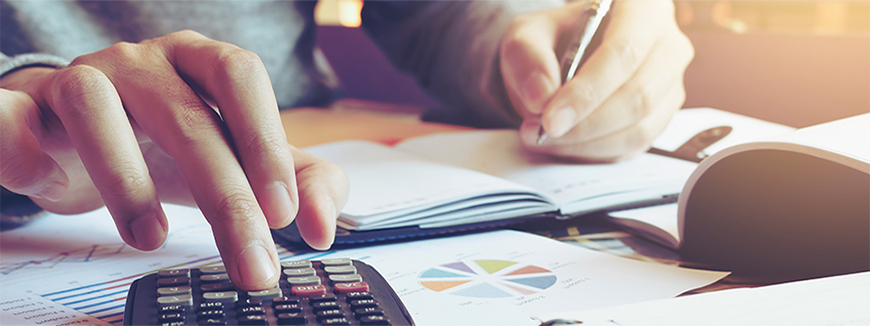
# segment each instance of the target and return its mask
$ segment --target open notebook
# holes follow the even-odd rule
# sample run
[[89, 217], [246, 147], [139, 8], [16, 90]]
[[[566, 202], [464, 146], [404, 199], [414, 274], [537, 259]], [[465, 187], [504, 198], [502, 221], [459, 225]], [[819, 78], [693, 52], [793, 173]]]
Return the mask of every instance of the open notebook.
[[[602, 211], [612, 211], [675, 202], [680, 191], [696, 167], [696, 163], [663, 155], [644, 153], [626, 161], [609, 164], [582, 164], [528, 151], [522, 145], [516, 130], [485, 130], [437, 134], [408, 139], [391, 146], [366, 141], [345, 141], [305, 148], [308, 152], [340, 165], [348, 174], [350, 182], [349, 199], [339, 218], [337, 244], [371, 242], [503, 226], [534, 218], [569, 218]], [[661, 153], [677, 153], [704, 131], [716, 127], [747, 124], [746, 120], [734, 121], [736, 115], [715, 109], [702, 108], [679, 111], [655, 144]], [[277, 237], [294, 242], [302, 241], [293, 227], [276, 232]], [[727, 137], [736, 138], [746, 137], [743, 126], [730, 131]], [[749, 119], [749, 125], [758, 120]]]
[[433, 228], [543, 214], [576, 215], [621, 207], [673, 201], [696, 164], [672, 158], [645, 153], [631, 160], [613, 164], [579, 164], [559, 161], [551, 157], [527, 151], [522, 146], [516, 131], [502, 130], [439, 134], [410, 139], [392, 147], [364, 141], [347, 141], [306, 148], [308, 152], [340, 165], [348, 175], [350, 182], [349, 199], [339, 218], [339, 225], [350, 230], [369, 230], [413, 226]]

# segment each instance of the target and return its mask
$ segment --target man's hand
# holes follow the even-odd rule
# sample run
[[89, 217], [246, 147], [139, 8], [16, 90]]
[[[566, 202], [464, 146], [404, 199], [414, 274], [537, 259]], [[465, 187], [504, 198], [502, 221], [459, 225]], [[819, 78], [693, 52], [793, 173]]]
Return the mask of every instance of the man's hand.
[[286, 226], [299, 214], [298, 225], [305, 240], [314, 248], [327, 249], [332, 245], [336, 218], [347, 198], [347, 178], [340, 168], [288, 145], [267, 71], [257, 55], [229, 44], [211, 40], [195, 32], [183, 31], [137, 44], [119, 43], [99, 52], [78, 57], [64, 69], [27, 68], [3, 77], [0, 92], [0, 115], [3, 131], [0, 137], [0, 184], [9, 190], [30, 196], [38, 205], [57, 213], [79, 213], [107, 206], [124, 241], [137, 249], [154, 250], [166, 239], [167, 221], [159, 201], [198, 205], [212, 226], [216, 242], [232, 280], [240, 289], [257, 290], [275, 287], [280, 276], [277, 253], [268, 229]]
[[[647, 150], [653, 140], [666, 126], [672, 115], [684, 103], [683, 73], [694, 55], [692, 45], [676, 26], [672, 0], [618, 0], [613, 3], [609, 25], [604, 32], [602, 42], [572, 79], [564, 85], [560, 84], [560, 57], [583, 9], [582, 1], [559, 8], [520, 16], [513, 21], [502, 41], [500, 51], [500, 66], [511, 103], [524, 120], [520, 130], [523, 141], [529, 149], [555, 155], [591, 161], [616, 161], [628, 158]], [[541, 146], [536, 145], [540, 123], [550, 136]]]

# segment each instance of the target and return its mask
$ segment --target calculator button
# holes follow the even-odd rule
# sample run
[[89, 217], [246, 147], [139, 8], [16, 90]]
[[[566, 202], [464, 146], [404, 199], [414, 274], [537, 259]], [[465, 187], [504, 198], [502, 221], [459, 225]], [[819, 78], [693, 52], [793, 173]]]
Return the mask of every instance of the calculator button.
[[282, 290], [278, 287], [270, 289], [259, 291], [251, 291], [247, 292], [250, 297], [262, 300], [266, 300], [282, 296]]
[[286, 276], [291, 277], [299, 277], [312, 276], [316, 276], [316, 270], [313, 268], [297, 268], [293, 269], [285, 269], [283, 272]]
[[246, 307], [239, 310], [238, 313], [242, 315], [265, 315], [266, 311], [263, 307], [258, 307], [254, 306], [256, 307]]
[[351, 292], [346, 294], [348, 301], [353, 300], [369, 299], [373, 299], [373, 295], [370, 293], [366, 291], [367, 292]]
[[335, 301], [337, 300], [336, 296], [330, 294], [326, 294], [326, 295], [315, 296], [309, 297], [309, 301], [312, 305], [317, 303], [324, 302], [328, 302]]
[[159, 308], [158, 313], [163, 314], [180, 313], [184, 312], [184, 307], [180, 305], [169, 305], [167, 306], [163, 306]]
[[263, 306], [263, 302], [261, 299], [255, 298], [249, 298], [243, 301], [236, 302], [236, 307], [237, 309], [243, 307], [259, 307]]
[[360, 318], [365, 316], [378, 315], [383, 315], [384, 311], [380, 308], [376, 307], [369, 307], [365, 308], [360, 308], [353, 310], [354, 312], [355, 317]]
[[292, 313], [300, 313], [304, 310], [303, 309], [300, 305], [296, 304], [281, 304], [273, 307], [273, 311], [274, 310], [278, 313], [285, 313], [283, 312]]
[[389, 321], [385, 316], [381, 315], [372, 315], [368, 316], [361, 317], [359, 322], [363, 325], [390, 325]]
[[293, 313], [287, 312], [289, 313], [279, 313], [277, 316], [279, 324], [284, 325], [289, 325], [304, 324], [306, 323], [305, 314], [303, 313]]
[[181, 286], [177, 287], [161, 287], [157, 289], [157, 291], [160, 296], [177, 295], [187, 294], [191, 294], [191, 287], [189, 286]]
[[325, 285], [320, 284], [316, 285], [293, 286], [290, 291], [296, 296], [302, 296], [306, 297], [313, 296], [325, 295], [327, 293]]
[[160, 326], [185, 326], [186, 324], [186, 323], [182, 321], [180, 322], [172, 322], [162, 323], [158, 325]]
[[267, 325], [268, 320], [265, 315], [244, 315], [242, 316], [238, 316], [238, 321], [240, 325]]
[[170, 287], [184, 285], [190, 285], [190, 277], [174, 277], [172, 278], [158, 278], [157, 283], [157, 287]]
[[339, 309], [330, 309], [328, 310], [322, 310], [315, 313], [317, 317], [317, 319], [321, 321], [325, 319], [336, 318], [345, 317], [343, 312]]
[[227, 320], [222, 318], [218, 318], [220, 319], [206, 319], [196, 322], [200, 325], [227, 325]]
[[208, 292], [203, 294], [203, 299], [207, 302], [213, 302], [232, 303], [238, 300], [238, 293], [235, 291], [225, 291], [223, 292]]
[[353, 282], [349, 283], [338, 283], [334, 285], [335, 290], [339, 293], [353, 293], [366, 292], [370, 290], [368, 284], [365, 282]]
[[189, 269], [171, 269], [169, 270], [164, 270], [158, 271], [158, 277], [163, 278], [184, 277], [190, 277], [190, 273]]
[[355, 267], [351, 265], [352, 266], [330, 266], [324, 267], [324, 271], [330, 274], [355, 274], [357, 271]]
[[292, 269], [299, 268], [308, 268], [312, 267], [312, 263], [310, 261], [306, 260], [301, 260], [303, 261], [285, 261], [281, 262], [281, 266], [284, 268]]
[[321, 284], [321, 280], [319, 277], [315, 276], [309, 276], [305, 277], [290, 277], [286, 278], [287, 282], [291, 284], [291, 286], [312, 285], [316, 285]]
[[173, 322], [181, 322], [185, 321], [185, 315], [180, 313], [176, 313], [172, 314], [163, 314], [158, 316], [158, 322], [162, 323]]
[[226, 314], [223, 310], [204, 310], [197, 313], [197, 319], [198, 321], [208, 319], [221, 319], [225, 318]]
[[339, 318], [333, 318], [320, 320], [321, 325], [350, 325], [349, 321], [346, 318], [343, 317]]
[[157, 298], [158, 304], [161, 306], [173, 305], [192, 306], [193, 304], [193, 300], [191, 295], [180, 295], [176, 296], [165, 296]]
[[335, 283], [346, 282], [360, 282], [362, 281], [362, 277], [360, 275], [356, 274], [335, 274], [333, 275], [329, 275], [329, 279], [330, 281]]
[[204, 274], [217, 274], [226, 273], [226, 267], [222, 265], [217, 265], [219, 266], [204, 267], [200, 268], [200, 271]]
[[315, 303], [312, 306], [315, 312], [323, 310], [337, 309], [341, 309], [341, 306], [335, 301], [329, 301], [325, 302], [321, 302]]
[[226, 281], [230, 280], [228, 274], [224, 273], [220, 274], [209, 274], [200, 276], [200, 280], [203, 282], [219, 282]]
[[280, 297], [272, 299], [272, 305], [275, 306], [285, 304], [299, 304], [301, 300], [297, 297], [293, 297], [283, 296], [285, 297]]
[[235, 289], [232, 283], [231, 283], [223, 282], [225, 283], [221, 283], [201, 284], [200, 289], [204, 292], [224, 291], [235, 290]]
[[337, 258], [333, 259], [323, 259], [319, 261], [325, 266], [339, 266], [352, 265], [352, 260], [349, 258]]
[[350, 301], [351, 309], [355, 310], [359, 308], [376, 307], [378, 307], [378, 303], [376, 300], [372, 299], [364, 299], [362, 300], [354, 300]]
[[224, 307], [223, 303], [219, 302], [202, 302], [198, 307], [197, 311], [213, 310], [217, 309], [222, 311]]

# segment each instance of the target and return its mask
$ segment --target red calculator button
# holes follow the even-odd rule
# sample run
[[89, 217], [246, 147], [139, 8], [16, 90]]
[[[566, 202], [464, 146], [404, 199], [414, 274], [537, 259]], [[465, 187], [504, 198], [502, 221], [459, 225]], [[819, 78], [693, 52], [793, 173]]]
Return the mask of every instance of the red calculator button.
[[293, 286], [291, 289], [293, 295], [306, 297], [311, 296], [324, 295], [327, 293], [325, 285], [320, 284], [318, 285], [313, 285]]
[[339, 293], [362, 292], [369, 292], [369, 287], [367, 283], [363, 281], [359, 282], [343, 283], [336, 283], [334, 286], [335, 290]]

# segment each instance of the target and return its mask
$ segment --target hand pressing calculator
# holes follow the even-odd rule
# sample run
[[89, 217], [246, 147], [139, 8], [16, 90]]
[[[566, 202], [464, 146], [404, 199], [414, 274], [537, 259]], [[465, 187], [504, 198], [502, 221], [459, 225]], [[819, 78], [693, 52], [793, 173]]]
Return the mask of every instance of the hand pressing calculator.
[[383, 277], [372, 267], [363, 262], [346, 258], [281, 262], [283, 275], [277, 287], [261, 291], [241, 291], [234, 288], [223, 265], [196, 269], [180, 269], [164, 270], [140, 278], [132, 284], [127, 297], [124, 318], [124, 325], [164, 325], [168, 326], [193, 325], [413, 325], [412, 319], [397, 295]]

